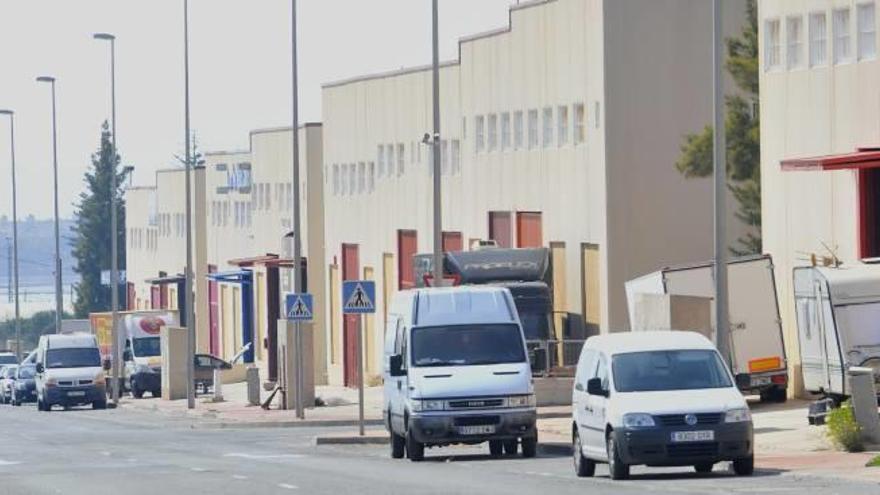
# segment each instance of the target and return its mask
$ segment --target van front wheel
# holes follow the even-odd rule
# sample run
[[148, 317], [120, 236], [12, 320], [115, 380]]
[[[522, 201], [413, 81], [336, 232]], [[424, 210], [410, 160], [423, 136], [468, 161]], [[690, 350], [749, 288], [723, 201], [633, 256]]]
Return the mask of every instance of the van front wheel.
[[754, 471], [754, 458], [755, 457], [751, 456], [747, 458], [738, 459], [733, 461], [732, 465], [734, 473], [739, 476], [751, 476]]
[[610, 475], [613, 480], [623, 480], [629, 477], [630, 471], [630, 467], [621, 460], [613, 435], [608, 435], [607, 442], [608, 468], [609, 466]]
[[400, 459], [404, 457], [406, 448], [406, 439], [392, 431], [390, 433], [390, 437], [391, 457], [394, 459]]
[[521, 444], [522, 454], [524, 458], [534, 458], [537, 454], [537, 450], [538, 438], [536, 432], [535, 436], [529, 437], [522, 437]]
[[413, 462], [421, 462], [424, 458], [424, 444], [417, 441], [414, 437], [411, 428], [407, 432], [405, 441], [406, 447], [406, 452], [409, 459]]

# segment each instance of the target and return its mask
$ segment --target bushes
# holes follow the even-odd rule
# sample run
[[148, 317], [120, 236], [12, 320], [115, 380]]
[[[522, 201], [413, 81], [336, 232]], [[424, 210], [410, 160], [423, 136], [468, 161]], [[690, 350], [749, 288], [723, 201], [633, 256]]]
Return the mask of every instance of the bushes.
[[861, 429], [855, 418], [851, 402], [847, 400], [840, 408], [834, 409], [828, 413], [826, 420], [827, 428], [827, 435], [837, 447], [848, 452], [858, 452], [864, 449], [861, 437]]

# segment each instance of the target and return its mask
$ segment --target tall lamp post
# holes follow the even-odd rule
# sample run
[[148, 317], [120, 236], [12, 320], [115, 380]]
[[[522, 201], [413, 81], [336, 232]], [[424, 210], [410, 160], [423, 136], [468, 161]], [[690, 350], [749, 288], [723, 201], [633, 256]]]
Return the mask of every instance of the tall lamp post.
[[432, 31], [433, 47], [433, 69], [432, 73], [433, 81], [433, 173], [433, 235], [434, 239], [433, 254], [433, 280], [435, 286], [441, 286], [443, 281], [443, 257], [442, 224], [441, 174], [440, 101], [439, 42], [438, 0], [432, 0], [432, 21], [433, 27]]
[[714, 115], [714, 153], [713, 158], [714, 180], [714, 230], [716, 319], [715, 323], [716, 333], [716, 347], [727, 364], [731, 366], [728, 307], [728, 281], [726, 223], [726, 208], [727, 178], [725, 132], [723, 81], [723, 50], [724, 44], [722, 28], [721, 0], [713, 0], [713, 75]]
[[20, 313], [19, 296], [19, 271], [18, 252], [17, 207], [16, 167], [15, 158], [14, 112], [10, 110], [0, 109], [0, 115], [9, 115], [10, 123], [11, 174], [12, 190], [12, 206], [13, 228], [13, 245], [14, 299], [16, 348], [17, 360], [20, 362], [22, 358], [21, 351], [22, 346], [21, 339]]
[[[299, 139], [298, 78], [297, 35], [297, 0], [291, 0], [292, 15], [291, 19], [292, 29], [291, 33], [292, 69], [292, 182], [293, 204], [292, 218], [293, 236], [293, 293], [300, 294], [303, 288], [302, 283], [301, 235], [300, 194]], [[304, 383], [304, 367], [303, 363], [304, 353], [302, 348], [303, 342], [300, 323], [295, 321], [294, 338], [296, 349], [296, 359], [295, 363], [296, 375], [295, 415], [299, 419], [305, 419], [303, 395]]]
[[112, 151], [111, 156], [112, 166], [110, 199], [111, 217], [111, 261], [110, 274], [112, 323], [111, 332], [113, 344], [112, 355], [112, 372], [113, 376], [112, 399], [114, 404], [118, 404], [121, 386], [120, 379], [120, 360], [121, 354], [120, 335], [118, 329], [119, 293], [118, 250], [117, 177], [116, 167], [117, 162], [116, 105], [115, 82], [115, 36], [107, 33], [95, 33], [92, 38], [102, 41], [109, 41], [110, 47], [111, 97], [111, 131]]
[[56, 310], [55, 318], [56, 332], [60, 332], [63, 310], [62, 268], [60, 245], [58, 178], [57, 135], [56, 87], [56, 78], [49, 76], [41, 76], [36, 79], [36, 82], [49, 83], [51, 87], [52, 107], [52, 124], [53, 158], [54, 194], [54, 226], [55, 248], [55, 288]]
[[187, 386], [187, 403], [189, 409], [195, 409], [194, 368], [195, 342], [194, 328], [193, 292], [192, 241], [192, 206], [191, 173], [192, 167], [191, 144], [190, 102], [189, 89], [189, 53], [188, 0], [184, 0], [184, 53], [185, 127], [186, 136], [185, 141], [186, 150], [185, 155], [186, 162], [185, 167], [186, 248], [185, 301], [185, 308], [187, 340], [187, 366], [186, 370]]

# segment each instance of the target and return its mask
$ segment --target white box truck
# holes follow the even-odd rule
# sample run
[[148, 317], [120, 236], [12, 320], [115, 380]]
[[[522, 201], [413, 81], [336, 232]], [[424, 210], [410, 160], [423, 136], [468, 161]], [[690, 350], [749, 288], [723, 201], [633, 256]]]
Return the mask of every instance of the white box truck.
[[[787, 392], [788, 375], [772, 258], [768, 254], [732, 259], [728, 265], [729, 310], [731, 335], [732, 370], [735, 375], [746, 374], [750, 376], [749, 385], [740, 387], [744, 393], [758, 393], [764, 401], [785, 401]], [[712, 261], [694, 264], [668, 267], [628, 282], [626, 286], [630, 322], [637, 321], [639, 308], [637, 302], [637, 294], [650, 294], [697, 297], [714, 299], [714, 273]], [[714, 339], [714, 328], [710, 328], [709, 336]]]
[[793, 270], [796, 312], [804, 385], [806, 391], [826, 396], [838, 403], [849, 394], [845, 371], [850, 367], [866, 367], [875, 369], [875, 382], [880, 374], [880, 265], [859, 264], [845, 267], [800, 267]]

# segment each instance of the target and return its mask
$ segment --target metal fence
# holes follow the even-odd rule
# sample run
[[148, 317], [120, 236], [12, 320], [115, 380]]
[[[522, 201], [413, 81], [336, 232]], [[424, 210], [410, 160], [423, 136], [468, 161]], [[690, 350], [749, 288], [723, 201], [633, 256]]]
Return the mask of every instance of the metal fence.
[[533, 375], [545, 377], [558, 376], [573, 376], [585, 339], [564, 339], [562, 340], [527, 340], [527, 346]]

